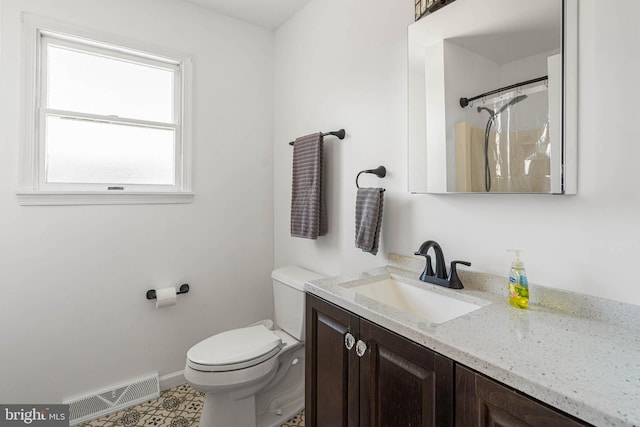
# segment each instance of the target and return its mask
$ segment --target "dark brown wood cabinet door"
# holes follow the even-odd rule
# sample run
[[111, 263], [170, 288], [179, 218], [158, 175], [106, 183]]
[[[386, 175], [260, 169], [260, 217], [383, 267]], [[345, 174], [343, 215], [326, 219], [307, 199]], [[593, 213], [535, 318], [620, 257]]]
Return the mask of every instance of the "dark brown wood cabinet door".
[[350, 332], [357, 340], [359, 319], [347, 311], [311, 295], [307, 294], [306, 298], [305, 377], [305, 422], [308, 427], [358, 427], [359, 410], [358, 405], [358, 361], [354, 349], [348, 350], [345, 345], [345, 335]]
[[454, 362], [449, 359], [368, 321], [360, 318], [360, 338], [367, 346], [367, 350], [360, 360], [360, 427], [446, 427], [453, 426], [454, 414], [453, 402], [454, 370]]
[[456, 426], [465, 427], [518, 427], [523, 426], [546, 427], [572, 427], [589, 425], [518, 392], [506, 386], [488, 378], [460, 365], [456, 365]]

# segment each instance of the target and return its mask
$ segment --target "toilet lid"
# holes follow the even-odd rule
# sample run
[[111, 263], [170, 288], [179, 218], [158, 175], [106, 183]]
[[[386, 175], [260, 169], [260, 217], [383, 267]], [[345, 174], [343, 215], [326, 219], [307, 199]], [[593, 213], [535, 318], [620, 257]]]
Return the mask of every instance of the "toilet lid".
[[200, 365], [214, 366], [225, 365], [233, 365], [255, 359], [278, 349], [283, 340], [261, 324], [259, 325], [227, 331], [213, 336], [195, 345], [188, 351], [187, 356], [190, 361]]

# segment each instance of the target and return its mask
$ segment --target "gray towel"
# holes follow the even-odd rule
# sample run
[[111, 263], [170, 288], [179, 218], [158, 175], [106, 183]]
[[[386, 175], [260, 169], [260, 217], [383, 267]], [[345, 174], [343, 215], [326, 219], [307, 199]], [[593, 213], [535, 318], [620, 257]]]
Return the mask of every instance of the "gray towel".
[[376, 256], [378, 250], [380, 230], [382, 222], [383, 202], [384, 189], [380, 188], [359, 188], [357, 192], [356, 202], [355, 227], [355, 246]]
[[291, 236], [296, 237], [315, 239], [319, 236], [327, 235], [327, 217], [323, 191], [323, 141], [321, 132], [309, 135], [298, 138], [294, 141], [292, 184], [291, 217]]

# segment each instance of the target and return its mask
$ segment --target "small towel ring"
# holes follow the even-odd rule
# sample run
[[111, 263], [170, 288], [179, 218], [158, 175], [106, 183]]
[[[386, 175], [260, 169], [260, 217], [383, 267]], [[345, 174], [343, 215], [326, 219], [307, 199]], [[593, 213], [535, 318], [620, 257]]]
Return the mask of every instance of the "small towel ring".
[[386, 175], [386, 168], [383, 166], [379, 166], [378, 168], [374, 169], [370, 169], [361, 171], [357, 174], [356, 181], [356, 186], [358, 189], [360, 188], [358, 182], [359, 176], [364, 173], [369, 173], [374, 174], [380, 178], [384, 178]]

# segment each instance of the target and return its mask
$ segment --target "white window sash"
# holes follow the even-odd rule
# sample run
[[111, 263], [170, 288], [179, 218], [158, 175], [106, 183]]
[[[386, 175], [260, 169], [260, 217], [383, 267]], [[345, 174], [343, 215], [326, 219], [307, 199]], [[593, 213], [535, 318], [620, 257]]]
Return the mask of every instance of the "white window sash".
[[45, 116], [54, 116], [62, 118], [104, 123], [126, 125], [143, 128], [166, 129], [172, 129], [176, 131], [180, 129], [179, 125], [167, 122], [160, 122], [122, 117], [113, 115], [103, 115], [73, 111], [45, 108], [41, 107], [40, 110], [41, 115]]
[[42, 38], [42, 44], [45, 45], [51, 44], [55, 46], [63, 47], [83, 53], [88, 52], [110, 58], [113, 57], [134, 63], [139, 63], [164, 69], [169, 69], [179, 71], [180, 67], [181, 61], [173, 58], [155, 55], [133, 49], [127, 48], [106, 42], [100, 42], [81, 37], [72, 36], [59, 32], [37, 29], [38, 36]]
[[[101, 34], [29, 14], [23, 14], [25, 53], [23, 58], [24, 94], [25, 103], [23, 145], [21, 151], [22, 164], [20, 180], [20, 189], [17, 193], [21, 204], [28, 205], [128, 204], [163, 203], [189, 203], [193, 196], [191, 189], [190, 105], [191, 101], [191, 59], [186, 55], [168, 51], [162, 48], [145, 46], [113, 35]], [[175, 173], [174, 185], [106, 184], [54, 184], [45, 182], [45, 142], [43, 133], [47, 115], [72, 119], [141, 127], [173, 130], [175, 137], [174, 169]], [[46, 48], [48, 44], [174, 71], [174, 101], [172, 122], [161, 122], [46, 108], [46, 81], [42, 78], [46, 61]], [[109, 187], [123, 187], [122, 190], [108, 190]]]

